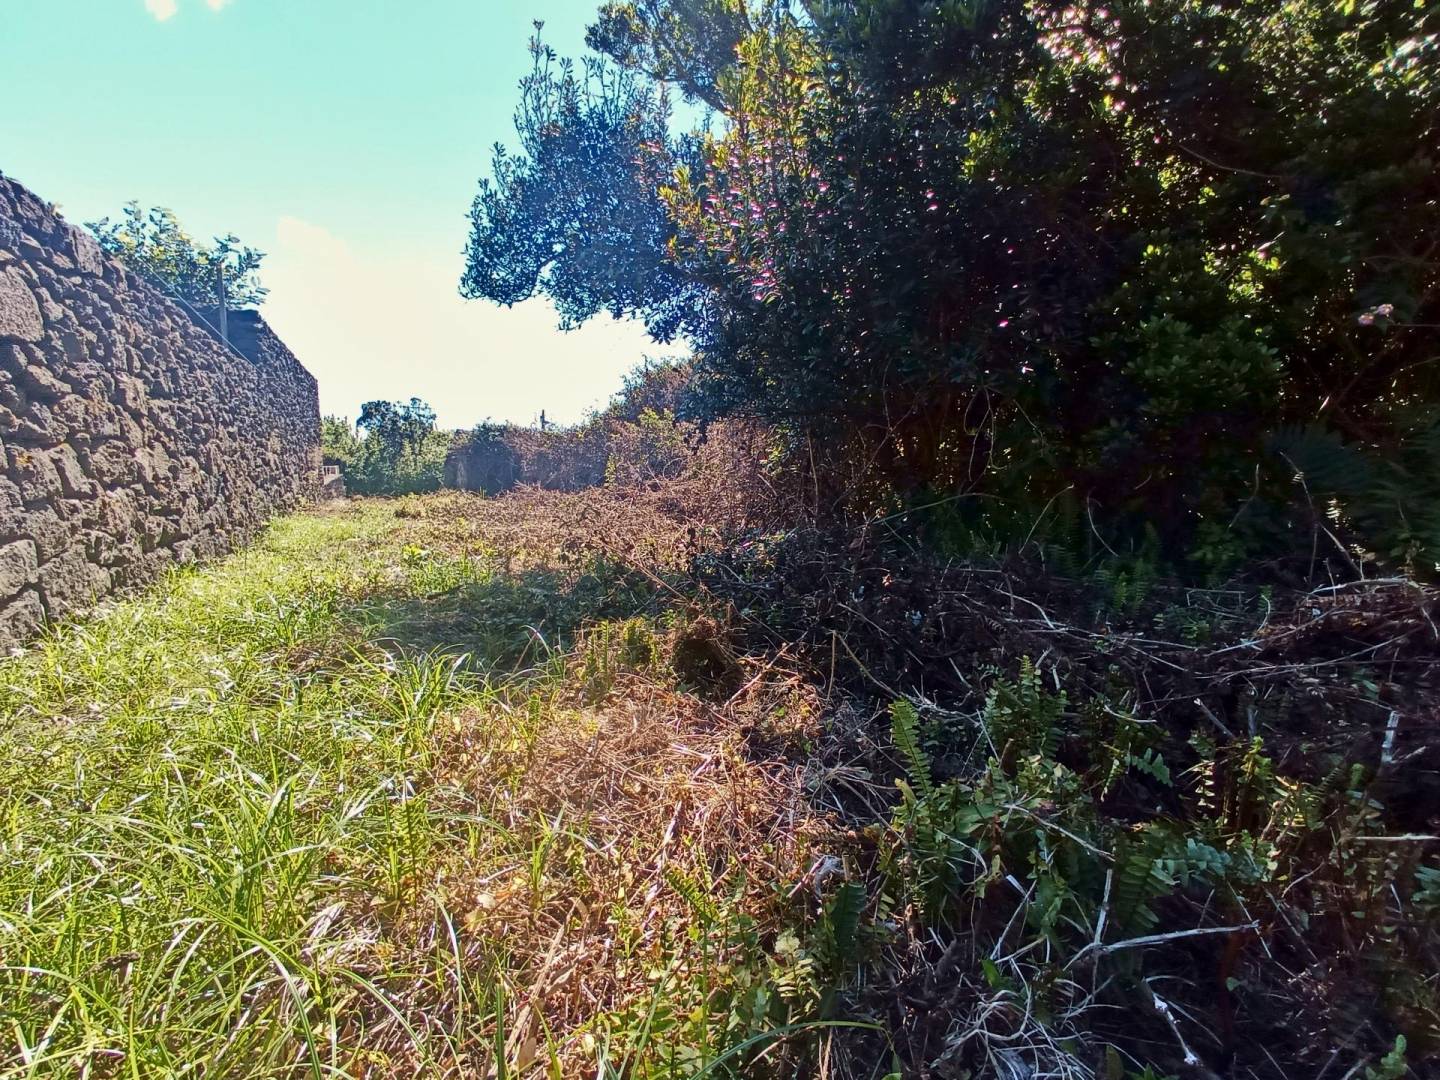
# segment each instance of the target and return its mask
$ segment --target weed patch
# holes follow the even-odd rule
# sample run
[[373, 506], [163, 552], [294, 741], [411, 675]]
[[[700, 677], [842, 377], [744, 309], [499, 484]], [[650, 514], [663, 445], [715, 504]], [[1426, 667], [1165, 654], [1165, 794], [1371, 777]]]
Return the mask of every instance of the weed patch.
[[[749, 760], [741, 718], [764, 707], [747, 698], [723, 713], [678, 689], [662, 662], [661, 635], [635, 613], [654, 609], [655, 584], [591, 553], [512, 545], [435, 501], [353, 504], [280, 521], [257, 546], [212, 568], [178, 572], [156, 589], [55, 634], [0, 665], [0, 994], [6, 1004], [0, 1076], [513, 1074], [534, 1067], [552, 1074], [681, 1075], [712, 1064], [741, 1044], [804, 1013], [795, 957], [774, 945], [789, 914], [783, 882], [803, 859], [805, 808], [795, 766]], [[730, 1072], [767, 1045], [763, 1039], [715, 1068]]]
[[1421, 1076], [1440, 1041], [1434, 978], [1440, 899], [1433, 797], [1434, 592], [1397, 580], [1288, 594], [1176, 589], [1158, 580], [1097, 607], [1095, 588], [1012, 563], [946, 565], [862, 539], [838, 547], [813, 534], [695, 530], [662, 491], [340, 503], [278, 522], [254, 548], [68, 625], [0, 666], [0, 1077], [218, 1075], [1159, 1077], [1203, 1071], [1266, 1080], [1304, 1074]]

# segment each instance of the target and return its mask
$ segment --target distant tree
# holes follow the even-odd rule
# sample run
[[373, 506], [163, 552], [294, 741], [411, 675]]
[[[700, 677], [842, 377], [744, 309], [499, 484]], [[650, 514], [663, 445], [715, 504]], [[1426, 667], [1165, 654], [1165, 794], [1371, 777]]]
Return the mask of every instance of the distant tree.
[[[362, 406], [356, 427], [365, 437], [354, 440], [353, 455], [347, 474], [347, 482], [352, 490], [364, 494], [398, 494], [434, 490], [440, 486], [445, 456], [453, 437], [451, 433], [436, 431], [434, 410], [418, 397], [407, 402], [371, 401]], [[337, 430], [331, 435], [332, 445], [343, 448], [347, 445]]]
[[231, 309], [256, 307], [263, 302], [268, 292], [259, 282], [258, 270], [265, 253], [241, 244], [233, 234], [215, 238], [210, 245], [201, 244], [182, 229], [173, 210], [161, 207], [144, 210], [134, 200], [125, 205], [122, 221], [112, 223], [109, 217], [87, 224], [106, 251], [149, 280], [198, 308], [219, 306], [219, 269], [225, 267], [225, 305]]
[[665, 358], [648, 358], [623, 376], [621, 389], [614, 395], [608, 406], [597, 415], [597, 419], [605, 419], [634, 423], [647, 413], [675, 418], [680, 412], [693, 371], [690, 361]]
[[366, 402], [362, 407], [356, 427], [365, 432], [367, 439], [375, 438], [397, 462], [408, 459], [412, 463], [416, 460], [427, 439], [435, 430], [436, 415], [431, 407], [420, 399], [412, 397], [408, 403], [377, 401]]
[[326, 415], [321, 419], [321, 443], [322, 453], [327, 462], [334, 462], [349, 467], [358, 459], [361, 445], [348, 418], [331, 415]]

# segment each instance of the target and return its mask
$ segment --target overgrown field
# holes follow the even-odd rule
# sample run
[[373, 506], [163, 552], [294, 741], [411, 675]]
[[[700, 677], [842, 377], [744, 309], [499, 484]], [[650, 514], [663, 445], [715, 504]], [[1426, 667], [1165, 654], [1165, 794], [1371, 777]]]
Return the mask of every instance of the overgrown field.
[[495, 548], [456, 499], [406, 507], [380, 503], [283, 520], [258, 547], [209, 570], [181, 572], [153, 592], [61, 634], [1, 666], [0, 986], [4, 1076], [502, 1074], [536, 1062], [557, 1076], [596, 1066], [623, 1075], [687, 1073], [775, 1025], [768, 995], [805, 993], [804, 953], [776, 938], [793, 868], [804, 864], [809, 825], [793, 766], [747, 754], [744, 721], [799, 731], [816, 719], [814, 697], [797, 685], [740, 688], [718, 707], [678, 689], [662, 655], [684, 620], [656, 618], [655, 585], [596, 557]]
[[0, 1076], [751, 1076], [1113, 1077], [1178, 1075], [1400, 1077], [1434, 1064], [1440, 875], [1435, 832], [1435, 594], [1398, 580], [1295, 595], [1168, 591], [1132, 569], [1111, 571], [1102, 591], [1012, 567], [929, 564], [879, 540], [837, 544], [802, 530], [766, 533], [709, 508], [724, 529], [699, 529], [676, 490], [348, 502], [279, 521], [257, 546], [213, 567], [187, 570], [0, 663]]

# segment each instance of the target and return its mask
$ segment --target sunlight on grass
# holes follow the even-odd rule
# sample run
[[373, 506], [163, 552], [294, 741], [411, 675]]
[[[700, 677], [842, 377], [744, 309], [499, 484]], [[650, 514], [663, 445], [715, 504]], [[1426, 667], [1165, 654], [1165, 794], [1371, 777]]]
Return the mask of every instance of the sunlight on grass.
[[431, 814], [425, 775], [431, 726], [443, 708], [483, 701], [487, 691], [442, 656], [393, 659], [365, 646], [346, 610], [382, 572], [371, 545], [380, 523], [372, 518], [292, 518], [255, 549], [210, 571], [177, 573], [158, 591], [53, 637], [0, 668], [0, 851], [0, 926], [8, 1048], [15, 1074], [151, 1074], [200, 1068], [267, 1074], [293, 1067], [318, 1075], [361, 1064], [345, 1057], [355, 1026], [385, 1022], [390, 1010], [376, 982], [452, 981], [429, 965], [384, 965], [391, 912], [407, 901], [442, 826]]
[[[685, 736], [663, 709], [614, 717], [582, 709], [605, 700], [620, 672], [607, 669], [603, 693], [575, 678], [561, 646], [594, 614], [641, 603], [645, 594], [596, 567], [544, 580], [507, 575], [481, 543], [471, 555], [436, 549], [381, 502], [282, 520], [252, 549], [207, 569], [178, 571], [155, 589], [57, 631], [0, 668], [0, 1077], [87, 1076], [472, 1075], [535, 1064], [555, 1076], [578, 1054], [611, 1075], [727, 1074], [727, 1052], [768, 1029], [773, 991], [762, 981], [736, 982], [736, 956], [765, 965], [757, 923], [739, 907], [748, 886], [738, 865], [711, 882], [697, 877], [712, 848], [675, 835], [680, 810], [636, 785], [643, 813], [607, 819], [601, 788], [618, 791], [613, 775], [575, 766], [596, 756], [584, 743], [610, 722], [626, 724], [612, 768], [662, 790], [695, 771], [694, 757], [669, 752]], [[571, 936], [614, 970], [590, 1005], [576, 995], [571, 1031], [550, 1031], [536, 999]], [[707, 1011], [737, 986], [751, 995], [744, 1023]], [[585, 777], [573, 799], [557, 803], [544, 769]], [[584, 702], [563, 700], [568, 681], [588, 686]], [[710, 936], [696, 930], [697, 915], [723, 928]]]

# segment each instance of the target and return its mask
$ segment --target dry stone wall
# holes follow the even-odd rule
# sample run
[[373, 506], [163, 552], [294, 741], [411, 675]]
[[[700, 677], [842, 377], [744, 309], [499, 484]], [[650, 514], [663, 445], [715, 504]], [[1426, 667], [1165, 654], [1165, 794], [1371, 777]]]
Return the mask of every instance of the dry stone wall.
[[319, 419], [316, 381], [255, 313], [231, 313], [229, 347], [186, 310], [103, 253], [91, 235], [69, 224], [29, 191], [0, 174], [0, 569], [0, 648], [17, 644], [48, 619], [86, 608], [115, 589], [143, 583], [170, 565], [219, 554], [252, 537], [267, 518], [317, 494], [319, 479]]

